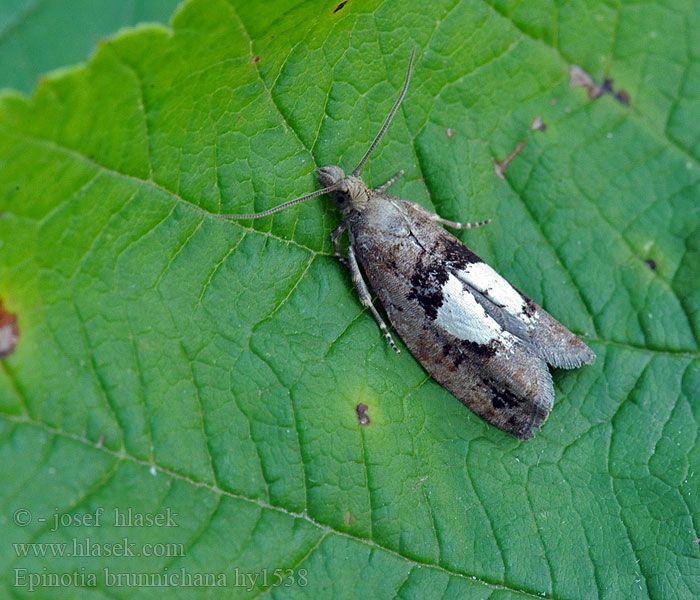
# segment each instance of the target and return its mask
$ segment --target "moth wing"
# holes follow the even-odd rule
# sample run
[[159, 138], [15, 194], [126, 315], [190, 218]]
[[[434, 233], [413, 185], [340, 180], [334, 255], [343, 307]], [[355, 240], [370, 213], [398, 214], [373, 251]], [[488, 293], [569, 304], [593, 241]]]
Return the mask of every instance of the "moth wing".
[[545, 362], [519, 345], [513, 345], [507, 353], [497, 349], [492, 345], [482, 345], [458, 338], [433, 322], [426, 322], [419, 305], [415, 300], [402, 303], [393, 303], [388, 298], [382, 300], [393, 326], [411, 352], [431, 375], [437, 381], [474, 412], [487, 421], [521, 439], [531, 438], [547, 417], [553, 405], [554, 393], [551, 376]]
[[450, 272], [468, 288], [487, 313], [499, 323], [501, 327], [515, 336], [532, 352], [553, 366], [561, 368], [574, 368], [594, 362], [596, 356], [587, 345], [535, 302], [512, 285], [450, 233], [434, 223], [431, 218], [433, 214], [420, 205], [411, 202], [395, 199], [406, 212], [407, 217], [415, 223], [414, 234], [427, 251], [438, 257], [444, 256]]
[[506, 330], [523, 342], [530, 350], [551, 365], [561, 368], [573, 368], [592, 363], [596, 356], [586, 344], [532, 300], [509, 283], [485, 262], [473, 262], [455, 271], [455, 275], [467, 288], [471, 290], [487, 312]]
[[[410, 351], [436, 380], [482, 418], [519, 438], [528, 439], [547, 417], [553, 404], [554, 394], [550, 373], [543, 359], [487, 315], [471, 290], [450, 273], [452, 269], [468, 260], [482, 262], [468, 248], [427, 217], [411, 214], [409, 204], [382, 193], [380, 202], [371, 202], [363, 212], [348, 219], [355, 252], [372, 287], [381, 301], [394, 327]], [[454, 289], [447, 290], [448, 280]]]

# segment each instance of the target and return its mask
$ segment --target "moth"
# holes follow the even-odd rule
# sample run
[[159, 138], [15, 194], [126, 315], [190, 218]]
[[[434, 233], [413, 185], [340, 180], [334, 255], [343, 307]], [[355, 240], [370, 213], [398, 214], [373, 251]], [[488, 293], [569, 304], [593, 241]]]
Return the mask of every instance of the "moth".
[[[382, 317], [374, 305], [365, 277], [381, 302], [392, 325], [412, 354], [437, 381], [474, 412], [490, 423], [521, 439], [529, 439], [547, 417], [553, 405], [554, 390], [547, 364], [563, 368], [573, 368], [594, 362], [595, 355], [587, 345], [527, 296], [511, 285], [458, 239], [441, 226], [464, 230], [491, 222], [463, 223], [449, 221], [415, 203], [390, 195], [386, 191], [404, 172], [399, 172], [381, 186], [371, 190], [359, 176], [362, 168], [386, 132], [407, 92], [415, 56], [414, 48], [401, 92], [380, 130], [356, 168], [347, 176], [339, 166], [325, 166], [316, 170], [321, 189], [260, 213], [216, 216], [228, 219], [255, 219], [265, 217], [320, 195], [329, 194], [344, 219], [331, 235], [335, 254], [349, 270], [361, 304], [368, 308], [393, 349], [400, 353]], [[347, 229], [349, 237], [347, 257], [342, 255], [338, 239]]]

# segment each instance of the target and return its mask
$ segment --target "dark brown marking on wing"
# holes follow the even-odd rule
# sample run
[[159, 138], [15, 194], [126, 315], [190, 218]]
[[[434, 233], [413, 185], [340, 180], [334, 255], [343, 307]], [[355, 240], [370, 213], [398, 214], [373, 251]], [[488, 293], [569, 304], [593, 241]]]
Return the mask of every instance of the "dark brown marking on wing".
[[444, 253], [441, 257], [451, 268], [459, 270], [463, 269], [469, 264], [483, 262], [480, 258], [465, 245], [451, 235], [442, 238], [441, 241]]
[[447, 281], [448, 277], [447, 271], [443, 268], [439, 268], [434, 270], [426, 270], [419, 261], [416, 269], [410, 280], [411, 284], [411, 289], [408, 299], [417, 301], [430, 319], [435, 320], [437, 316], [438, 309], [442, 306], [443, 302], [442, 286]]
[[492, 393], [492, 397], [491, 400], [494, 408], [499, 409], [506, 407], [511, 409], [516, 407], [523, 403], [523, 399], [506, 389], [496, 381], [492, 379], [485, 379], [484, 381]]

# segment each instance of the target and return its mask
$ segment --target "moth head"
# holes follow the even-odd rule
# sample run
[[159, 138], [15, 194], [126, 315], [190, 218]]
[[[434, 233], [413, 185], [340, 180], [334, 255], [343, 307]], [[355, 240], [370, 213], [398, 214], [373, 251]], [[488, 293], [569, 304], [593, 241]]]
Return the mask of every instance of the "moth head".
[[356, 211], [361, 212], [365, 207], [369, 199], [370, 194], [368, 188], [360, 178], [353, 176], [346, 176], [342, 169], [337, 166], [320, 167], [317, 171], [319, 184], [324, 188], [334, 187], [335, 189], [327, 193], [332, 197], [335, 207], [345, 214]]

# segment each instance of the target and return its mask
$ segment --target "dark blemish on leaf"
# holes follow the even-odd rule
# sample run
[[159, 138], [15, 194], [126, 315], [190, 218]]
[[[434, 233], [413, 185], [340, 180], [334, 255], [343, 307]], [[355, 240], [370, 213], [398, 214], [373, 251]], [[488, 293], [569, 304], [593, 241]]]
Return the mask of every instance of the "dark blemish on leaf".
[[369, 407], [363, 403], [359, 403], [355, 408], [357, 415], [359, 424], [362, 426], [366, 426], [370, 424], [370, 419], [366, 412]]
[[624, 90], [615, 91], [613, 79], [605, 78], [600, 86], [596, 84], [591, 76], [580, 67], [576, 65], [570, 65], [569, 71], [570, 75], [570, 87], [582, 86], [588, 88], [588, 94], [590, 99], [595, 99], [599, 97], [604, 93], [612, 96], [622, 104], [626, 106], [630, 105], [630, 95]]
[[254, 55], [251, 59], [251, 64], [253, 65], [260, 61], [260, 56], [258, 55]]
[[352, 524], [354, 520], [353, 516], [348, 512], [345, 516], [345, 523], [348, 525]]
[[237, 119], [237, 122], [241, 122], [243, 119], [243, 118], [240, 114]]
[[347, 3], [347, 0], [343, 0], [345, 1], [340, 2], [334, 10], [333, 12], [334, 14], [341, 10]]
[[615, 98], [624, 105], [629, 107], [630, 102], [630, 98], [628, 93], [624, 90], [620, 90], [616, 93], [615, 94]]
[[657, 263], [652, 259], [648, 259], [643, 262], [652, 270], [656, 270], [657, 266]]
[[496, 174], [500, 179], [504, 179], [504, 174], [507, 168], [510, 163], [521, 150], [524, 145], [526, 140], [524, 138], [507, 157], [501, 161], [494, 160], [494, 169]]
[[452, 138], [454, 134], [454, 132], [452, 128], [447, 128], [446, 130], [446, 134], [448, 138]]
[[548, 126], [545, 124], [541, 115], [537, 115], [533, 121], [531, 125], [531, 130], [536, 131], [540, 131], [545, 132]]
[[13, 352], [19, 338], [19, 329], [17, 325], [17, 316], [6, 311], [3, 306], [2, 301], [0, 301], [0, 358], [6, 357]]
[[96, 447], [98, 448], [102, 448], [104, 443], [105, 435], [103, 434], [101, 434], [97, 442]]

